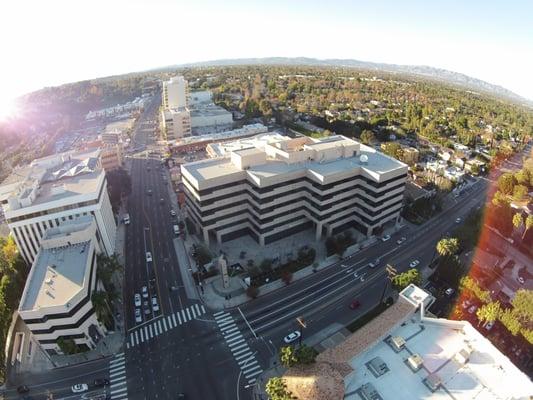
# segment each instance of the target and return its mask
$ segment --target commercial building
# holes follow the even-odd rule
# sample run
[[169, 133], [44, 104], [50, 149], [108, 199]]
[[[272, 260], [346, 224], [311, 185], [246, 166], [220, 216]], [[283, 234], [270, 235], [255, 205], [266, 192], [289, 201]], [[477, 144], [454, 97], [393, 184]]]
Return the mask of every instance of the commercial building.
[[218, 106], [213, 103], [203, 104], [190, 109], [191, 133], [194, 135], [201, 135], [211, 133], [220, 132], [231, 129], [233, 124], [233, 117], [232, 113], [219, 106]]
[[188, 83], [183, 76], [176, 76], [167, 81], [163, 82], [162, 98], [162, 102], [163, 108], [168, 110], [173, 109], [177, 109], [184, 108], [188, 106], [188, 98], [189, 92]]
[[97, 226], [93, 216], [83, 216], [63, 225], [47, 230], [40, 243], [40, 249], [34, 261], [23, 292], [18, 311], [36, 341], [50, 355], [62, 353], [58, 343], [59, 338], [73, 340], [77, 345], [94, 348], [96, 344], [106, 333], [106, 329], [98, 320], [90, 297], [97, 287], [96, 268], [96, 256], [101, 251], [96, 238]]
[[[528, 377], [523, 373], [482, 334], [466, 321], [458, 321], [436, 318], [425, 311], [435, 299], [430, 294], [411, 284], [401, 292], [398, 301], [356, 331], [335, 347], [330, 346], [317, 356], [316, 362], [302, 373], [296, 368], [289, 369], [283, 377], [289, 389], [295, 396], [309, 400], [351, 400], [372, 399], [421, 400], [454, 399], [458, 400], [487, 399], [494, 400], [529, 399], [533, 390], [533, 385]], [[332, 338], [323, 342], [324, 347], [330, 343]]]
[[360, 143], [342, 136], [334, 136], [317, 139], [306, 137], [292, 139], [274, 132], [231, 143], [224, 143], [225, 150], [207, 151], [219, 157], [181, 165], [182, 176], [186, 195], [187, 214], [202, 234], [205, 241], [215, 240], [219, 243], [249, 234], [261, 245], [268, 244], [309, 228], [315, 229], [317, 239], [354, 227], [367, 235], [372, 235], [373, 230], [389, 222], [399, 221], [408, 166]]
[[[101, 149], [100, 156], [102, 167], [106, 172], [114, 170], [122, 167], [123, 163], [123, 146], [121, 142], [117, 142], [116, 144], [112, 144], [104, 142], [102, 138], [102, 140], [96, 140], [89, 142], [83, 142], [79, 147], [80, 150], [97, 149]], [[109, 143], [109, 137], [108, 140]]]
[[165, 137], [168, 142], [172, 142], [191, 135], [191, 120], [190, 111], [186, 108], [183, 107], [179, 109], [163, 110], [162, 113], [162, 126]]
[[101, 149], [89, 151], [74, 151], [58, 154], [35, 160], [29, 165], [16, 169], [0, 186], [0, 197], [8, 225], [13, 235], [19, 250], [23, 257], [29, 264], [33, 262], [39, 250], [42, 238], [48, 229], [55, 228], [83, 215], [91, 215], [95, 218], [97, 230], [96, 237], [101, 250], [109, 255], [113, 254], [115, 246], [116, 226], [107, 189], [105, 173], [100, 158]]
[[409, 165], [413, 165], [417, 163], [419, 158], [419, 150], [413, 147], [405, 147], [403, 148], [402, 149], [402, 160]]

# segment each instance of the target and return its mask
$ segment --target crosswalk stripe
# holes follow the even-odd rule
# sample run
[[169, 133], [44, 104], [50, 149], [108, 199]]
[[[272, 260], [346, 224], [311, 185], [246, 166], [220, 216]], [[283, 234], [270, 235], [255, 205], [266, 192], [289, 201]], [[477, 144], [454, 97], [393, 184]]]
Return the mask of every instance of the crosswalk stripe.
[[202, 314], [205, 314], [206, 312], [204, 305], [201, 305]]
[[257, 379], [253, 378], [248, 381], [248, 382], [250, 385], [255, 383], [257, 381], [255, 380]]
[[231, 315], [228, 316], [217, 320], [217, 323], [220, 324], [227, 321], [232, 321], [233, 319]]
[[252, 355], [252, 357], [249, 356], [249, 357], [239, 361], [238, 362], [239, 367], [242, 368], [246, 365], [246, 367], [257, 364], [257, 360], [254, 359]]
[[113, 395], [121, 392], [127, 391], [127, 386], [126, 388], [122, 388], [111, 391], [110, 393], [113, 397]]
[[172, 323], [172, 319], [170, 315], [168, 315], [166, 319], [168, 324], [169, 329], [171, 329], [175, 327]]
[[118, 400], [122, 399], [123, 400], [127, 400], [127, 397], [124, 396], [127, 396], [127, 392], [123, 392], [125, 393], [119, 393], [115, 395], [112, 395], [111, 399], [114, 400]]
[[172, 314], [172, 319], [174, 327], [178, 326], [177, 325], [176, 317], [175, 314]]
[[196, 310], [199, 317], [201, 315], [200, 308], [198, 304], [194, 304], [194, 307]]
[[115, 358], [124, 357], [124, 352], [120, 353], [117, 353], [115, 356]]
[[158, 336], [160, 333], [159, 331], [157, 322], [156, 321], [153, 325], [154, 329], [154, 336]]
[[166, 322], [166, 319], [163, 319], [162, 322], [163, 327], [165, 332], [169, 330], [168, 329]]
[[234, 357], [236, 357], [245, 352], [250, 351], [250, 348], [248, 346], [244, 346], [246, 347], [241, 348], [237, 351], [232, 351]]
[[189, 308], [187, 308], [186, 311], [188, 319], [189, 320], [191, 320], [191, 316], [189, 310]]
[[112, 378], [119, 376], [124, 376], [125, 379], [125, 371], [117, 371], [119, 372], [110, 373], [110, 379], [114, 379]]
[[178, 320], [178, 321], [181, 326], [182, 322], [179, 311], [176, 313]]
[[134, 346], [134, 339], [133, 334], [130, 334], [130, 340], [131, 346]]
[[140, 343], [139, 338], [138, 331], [135, 331], [135, 338], [138, 345]]
[[[260, 367], [259, 369], [244, 376], [247, 378], [247, 379], [258, 375], [262, 373], [263, 371]], [[255, 380], [254, 381], [255, 383]]]
[[213, 314], [214, 316], [215, 317], [216, 317], [220, 315], [225, 313], [224, 309], [223, 311], [219, 311], [219, 312]]
[[236, 328], [236, 324], [234, 322], [233, 324], [223, 327], [225, 328], [220, 328], [223, 333], [224, 333], [234, 328]]
[[162, 320], [158, 320], [157, 323], [157, 324], [159, 328], [160, 334], [164, 333], [163, 332], [161, 321]]
[[219, 315], [215, 317], [215, 321], [216, 319], [217, 321], [221, 319], [225, 318], [232, 315], [229, 313], [225, 313], [220, 315]]
[[124, 358], [118, 358], [110, 361], [110, 365], [117, 364], [125, 362]]
[[192, 316], [192, 319], [196, 319], [197, 316], [196, 315], [194, 307], [191, 306], [190, 308]]
[[152, 325], [149, 325], [150, 339], [152, 339], [154, 337], [153, 332]]
[[[261, 369], [260, 365], [259, 364], [258, 365], [256, 360], [254, 360], [247, 365], [246, 369], [242, 369], [243, 372], [246, 378], [250, 377], [249, 373], [255, 370], [260, 369]], [[251, 368], [247, 366], [251, 365], [254, 364]]]
[[226, 335], [233, 332], [238, 330], [238, 327], [234, 326], [236, 327], [234, 327], [230, 329], [228, 329], [222, 330], [223, 334], [227, 334]]
[[245, 343], [241, 344], [239, 346], [235, 347], [234, 347], [230, 350], [235, 354], [236, 351], [249, 346]]
[[115, 383], [111, 384], [110, 388], [112, 389], [126, 384], [126, 380]]
[[125, 364], [125, 360], [121, 360], [121, 362], [114, 364], [110, 365], [110, 369], [112, 370], [123, 367]]
[[143, 327], [144, 335], [146, 340], [148, 340], [148, 327], [144, 326], [146, 327]]
[[128, 342], [125, 344], [127, 345], [127, 349], [131, 348], [130, 347], [130, 343]]
[[225, 340], [229, 340], [228, 339], [237, 335], [239, 335], [242, 333], [239, 331], [235, 332], [234, 332], [230, 334], [227, 334], [224, 336]]
[[184, 310], [181, 310], [182, 316], [183, 321], [186, 322], [187, 322], [187, 320], [186, 315]]
[[141, 343], [144, 342], [143, 330], [142, 329], [139, 331], [140, 337], [140, 341]]
[[248, 351], [247, 353], [239, 355], [238, 358], [236, 354], [234, 354], [235, 359], [238, 361], [244, 358], [246, 359], [250, 358], [248, 357], [253, 354], [251, 350], [250, 352], [249, 348], [247, 351]]
[[238, 341], [239, 339], [243, 339], [242, 333], [241, 335], [239, 332], [239, 336], [234, 337], [230, 339], [225, 339], [228, 344], [229, 345], [234, 342]]
[[236, 342], [231, 344], [229, 343], [228, 342], [228, 346], [231, 348], [236, 345], [241, 343], [245, 341], [245, 339], [243, 338], [237, 338], [240, 339]]
[[221, 323], [219, 323], [219, 327], [221, 328], [230, 324], [233, 324], [234, 323], [233, 318], [232, 320]]

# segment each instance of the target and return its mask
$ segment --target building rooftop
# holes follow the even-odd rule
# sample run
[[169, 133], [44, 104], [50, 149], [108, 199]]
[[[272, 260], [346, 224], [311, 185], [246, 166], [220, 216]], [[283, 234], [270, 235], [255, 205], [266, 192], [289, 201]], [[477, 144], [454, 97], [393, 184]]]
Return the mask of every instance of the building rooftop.
[[198, 103], [194, 108], [190, 108], [190, 112], [191, 118], [209, 116], [213, 116], [231, 114], [231, 113], [222, 107], [218, 106], [213, 103], [206, 103], [208, 104]]
[[[326, 183], [331, 178], [346, 174], [350, 171], [364, 175], [378, 182], [407, 172], [407, 165], [360, 143], [342, 136], [335, 136], [318, 139], [303, 137], [294, 139], [275, 133], [268, 133], [233, 142], [208, 146], [208, 153], [221, 156], [216, 158], [198, 161], [182, 165], [182, 170], [188, 173], [189, 178], [196, 183], [199, 189], [207, 188], [235, 175], [248, 176], [260, 186], [269, 184], [272, 179], [280, 175], [288, 175], [307, 174], [315, 180]], [[243, 152], [242, 149], [254, 149]]]
[[26, 283], [23, 296], [18, 311], [28, 311], [57, 306], [68, 306], [68, 301], [81, 291], [87, 283], [85, 281], [88, 277], [87, 269], [91, 239], [80, 241], [68, 245], [58, 246], [53, 243], [65, 243], [60, 239], [68, 239], [75, 232], [79, 232], [88, 228], [92, 223], [92, 216], [81, 217], [69, 224], [47, 230], [39, 253], [33, 264], [30, 274]]
[[15, 212], [20, 209], [83, 194], [96, 193], [103, 177], [104, 172], [100, 165], [99, 160], [101, 149], [93, 149], [86, 151], [73, 151], [59, 154], [35, 160], [29, 165], [14, 171], [0, 186], [0, 200], [8, 202], [4, 207], [6, 213]]
[[[176, 144], [177, 146], [197, 143], [206, 142], [211, 142], [219, 140], [223, 140], [234, 139], [244, 136], [256, 135], [257, 134], [267, 132], [268, 128], [262, 124], [257, 123], [255, 124], [246, 125], [241, 128], [212, 134], [197, 136], [184, 137], [179, 139]], [[218, 149], [219, 145], [222, 150], [223, 148], [223, 144], [218, 142], [216, 148]], [[223, 154], [215, 154], [219, 156]]]

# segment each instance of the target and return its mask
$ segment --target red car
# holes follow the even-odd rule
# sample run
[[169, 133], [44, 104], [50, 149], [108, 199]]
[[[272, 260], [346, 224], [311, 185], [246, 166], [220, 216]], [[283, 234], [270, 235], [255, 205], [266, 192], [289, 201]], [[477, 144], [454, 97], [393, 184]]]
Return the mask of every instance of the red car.
[[360, 306], [360, 302], [358, 300], [354, 300], [349, 306], [351, 310], [356, 309]]

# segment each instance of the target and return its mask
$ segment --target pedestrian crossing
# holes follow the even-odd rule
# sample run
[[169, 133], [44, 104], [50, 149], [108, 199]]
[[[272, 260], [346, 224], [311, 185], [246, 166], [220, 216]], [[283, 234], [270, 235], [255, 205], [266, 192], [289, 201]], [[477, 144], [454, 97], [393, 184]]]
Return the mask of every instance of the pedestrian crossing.
[[255, 357], [255, 355], [252, 351], [235, 323], [233, 318], [229, 312], [221, 311], [214, 314], [214, 317], [222, 333], [227, 344], [232, 352], [233, 356], [244, 376], [248, 380], [248, 384], [252, 385], [256, 382], [257, 378], [263, 371]]
[[141, 326], [137, 327], [130, 331], [127, 338], [126, 345], [127, 349], [137, 346], [150, 340], [168, 331], [195, 319], [206, 313], [205, 305], [195, 304], [191, 306], [169, 315], [159, 317]]
[[120, 353], [115, 355], [109, 364], [109, 377], [110, 385], [109, 389], [110, 393], [110, 400], [127, 400], [128, 396], [127, 389], [126, 368], [125, 363], [124, 353]]

